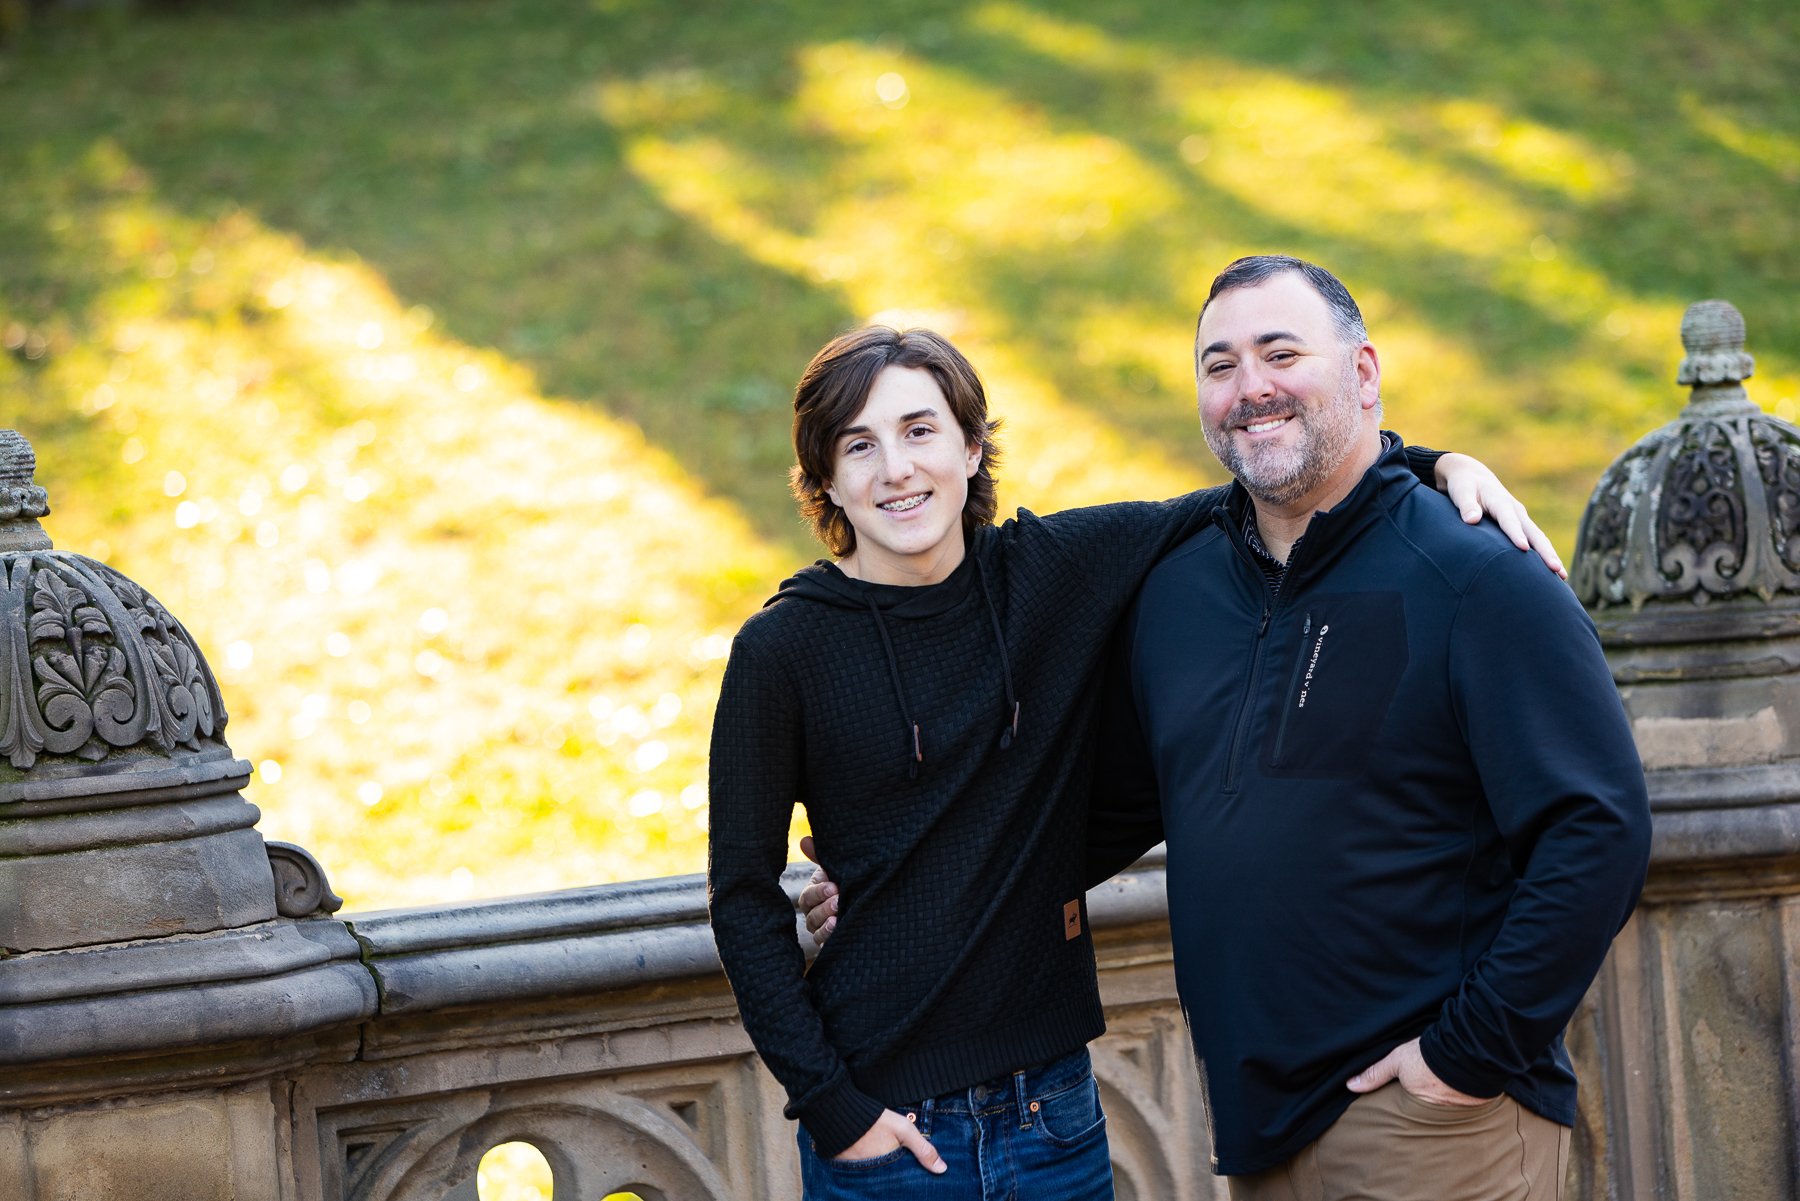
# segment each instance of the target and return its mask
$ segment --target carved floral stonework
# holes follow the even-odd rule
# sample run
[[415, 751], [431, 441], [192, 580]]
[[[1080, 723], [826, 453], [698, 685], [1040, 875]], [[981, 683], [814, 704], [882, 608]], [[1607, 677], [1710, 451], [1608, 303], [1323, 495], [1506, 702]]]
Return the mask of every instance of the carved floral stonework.
[[1800, 573], [1800, 438], [1782, 435], [1781, 430], [1762, 424], [1752, 426], [1752, 442], [1761, 480], [1771, 502], [1770, 509], [1772, 549], [1789, 571]]
[[1745, 594], [1772, 600], [1777, 594], [1800, 592], [1800, 430], [1761, 411], [1741, 387], [1754, 365], [1743, 349], [1743, 318], [1725, 301], [1706, 301], [1690, 307], [1681, 327], [1687, 352], [1677, 379], [1693, 387], [1692, 399], [1677, 420], [1646, 436], [1616, 460], [1598, 483], [1583, 520], [1570, 581], [1583, 603], [1593, 608], [1683, 599], [1698, 604]]
[[202, 739], [220, 740], [228, 717], [216, 682], [189, 633], [146, 591], [108, 566], [78, 555], [43, 551], [0, 556], [0, 704], [0, 753], [18, 770], [30, 769], [46, 754], [97, 762], [122, 749], [142, 745], [167, 754], [182, 748], [200, 752]]
[[1660, 567], [1665, 578], [1678, 589], [1695, 585], [1717, 595], [1731, 590], [1735, 575], [1745, 560], [1745, 502], [1731, 434], [1715, 423], [1701, 423], [1684, 429], [1664, 479], [1664, 503], [1658, 516], [1658, 542], [1664, 550]]

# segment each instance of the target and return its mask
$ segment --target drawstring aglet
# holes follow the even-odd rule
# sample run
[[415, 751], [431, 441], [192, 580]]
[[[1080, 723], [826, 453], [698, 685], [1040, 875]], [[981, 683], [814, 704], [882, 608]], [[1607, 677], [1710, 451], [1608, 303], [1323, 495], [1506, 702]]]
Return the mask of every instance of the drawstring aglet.
[[1014, 701], [1010, 725], [1003, 732], [1000, 739], [1000, 749], [1009, 749], [1017, 735], [1020, 721], [1020, 702]]

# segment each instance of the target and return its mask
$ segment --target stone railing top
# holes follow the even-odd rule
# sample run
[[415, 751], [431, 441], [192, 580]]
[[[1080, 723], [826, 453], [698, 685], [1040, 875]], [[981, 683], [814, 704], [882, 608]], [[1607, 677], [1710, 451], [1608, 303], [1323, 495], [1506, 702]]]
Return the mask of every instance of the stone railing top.
[[[707, 917], [704, 876], [680, 876], [473, 902], [343, 916], [356, 935], [380, 987], [384, 1014], [628, 988], [717, 971], [718, 961]], [[1090, 892], [1089, 919], [1096, 930], [1166, 918], [1161, 849], [1127, 872]], [[811, 865], [795, 864], [783, 875], [783, 887], [796, 899], [810, 875]], [[810, 955], [813, 947], [796, 916], [797, 934]]]
[[[609, 993], [719, 976], [720, 966], [707, 919], [705, 877], [694, 874], [547, 893], [301, 921], [268, 922], [198, 939], [156, 939], [70, 953], [44, 952], [11, 957], [0, 979], [0, 1105], [9, 1097], [5, 1068], [62, 1060], [166, 1053], [230, 1038], [271, 1039], [362, 1021]], [[1089, 917], [1096, 932], [1167, 920], [1163, 860], [1160, 849], [1089, 894]], [[784, 889], [797, 898], [812, 868], [796, 863], [783, 876]], [[796, 937], [810, 955], [814, 949], [796, 914]]]

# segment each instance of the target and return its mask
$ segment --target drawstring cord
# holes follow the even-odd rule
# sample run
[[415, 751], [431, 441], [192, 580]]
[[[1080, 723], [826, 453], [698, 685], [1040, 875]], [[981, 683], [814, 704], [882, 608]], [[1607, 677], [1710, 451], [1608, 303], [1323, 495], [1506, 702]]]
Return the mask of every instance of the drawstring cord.
[[[909, 745], [908, 779], [916, 779], [924, 760], [922, 728], [912, 715], [900, 672], [897, 656], [884, 618], [873, 596], [865, 596], [867, 606], [879, 633], [889, 666], [890, 677], [906, 728]], [[1020, 731], [1021, 705], [1017, 698], [1003, 631], [982, 564], [977, 557], [975, 564], [975, 572], [1001, 662], [1008, 719], [1000, 732], [998, 744], [1002, 750], [1010, 749]]]
[[1011, 719], [1000, 735], [999, 743], [1000, 749], [1010, 749], [1018, 733], [1021, 707], [1014, 693], [1014, 685], [1003, 632], [980, 559], [975, 562], [977, 580], [987, 609], [1001, 661], [1007, 710]]
[[899, 670], [897, 658], [885, 622], [873, 597], [866, 596], [867, 605], [879, 632], [889, 665], [891, 679], [900, 708], [910, 736], [909, 779], [915, 779], [923, 761], [922, 732], [920, 726], [912, 717]]

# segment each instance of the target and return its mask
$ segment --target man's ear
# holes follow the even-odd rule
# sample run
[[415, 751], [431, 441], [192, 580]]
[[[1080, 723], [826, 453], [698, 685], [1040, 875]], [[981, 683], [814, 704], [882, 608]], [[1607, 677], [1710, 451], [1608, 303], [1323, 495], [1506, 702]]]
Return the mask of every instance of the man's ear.
[[1380, 405], [1380, 384], [1381, 372], [1378, 354], [1373, 345], [1365, 341], [1356, 351], [1354, 365], [1362, 408], [1369, 411]]

